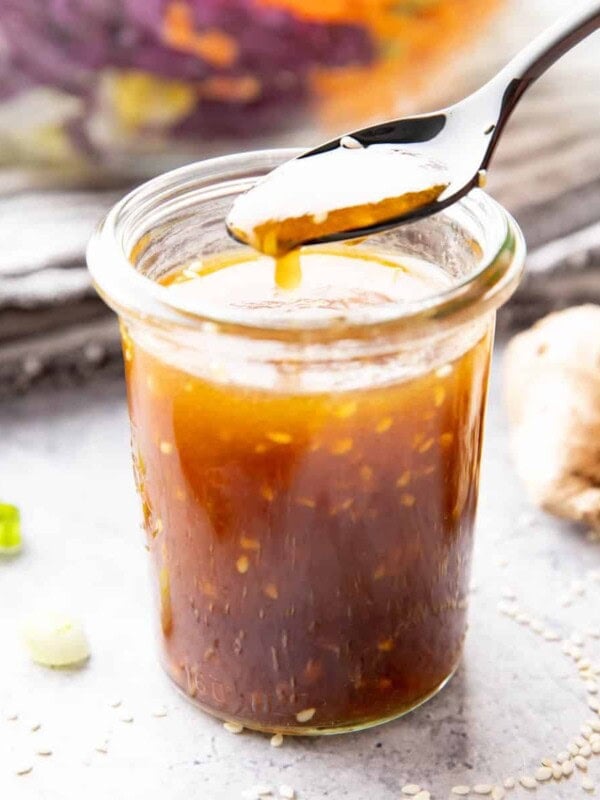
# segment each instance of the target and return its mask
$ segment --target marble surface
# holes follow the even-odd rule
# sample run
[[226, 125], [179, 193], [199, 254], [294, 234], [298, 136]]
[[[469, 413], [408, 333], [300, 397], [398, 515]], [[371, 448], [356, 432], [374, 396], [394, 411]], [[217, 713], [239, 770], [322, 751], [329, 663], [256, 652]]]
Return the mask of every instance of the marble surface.
[[[233, 800], [255, 784], [293, 785], [299, 798], [398, 800], [401, 785], [412, 781], [431, 791], [433, 799], [446, 798], [452, 785], [498, 782], [510, 775], [532, 774], [542, 757], [554, 755], [578, 734], [582, 722], [595, 716], [587, 707], [585, 690], [572, 660], [563, 654], [560, 643], [551, 643], [499, 613], [497, 605], [506, 586], [515, 590], [522, 608], [564, 636], [600, 623], [600, 585], [590, 571], [600, 568], [600, 546], [586, 540], [585, 534], [531, 509], [512, 471], [500, 398], [500, 346], [492, 383], [468, 638], [463, 664], [445, 691], [403, 720], [364, 733], [318, 739], [286, 740], [280, 749], [270, 748], [268, 737], [247, 733], [234, 737], [218, 722], [197, 711], [172, 688], [156, 663], [147, 579], [147, 565], [129, 461], [126, 410], [121, 382], [93, 382], [79, 389], [34, 394], [0, 404], [0, 470], [2, 498], [22, 507], [26, 549], [16, 560], [0, 562], [0, 797], [10, 800], [165, 800]], [[32, 609], [65, 606], [83, 618], [94, 654], [86, 667], [74, 672], [46, 670], [31, 664], [19, 640], [19, 623]], [[535, 794], [550, 800], [570, 800], [585, 796], [578, 771], [568, 782], [539, 786]], [[581, 593], [565, 608], [560, 600], [576, 580], [583, 581]], [[583, 649], [600, 660], [600, 642], [589, 639]], [[600, 756], [590, 762], [589, 773], [600, 782]], [[18, 778], [15, 768], [33, 764], [32, 773]], [[518, 799], [531, 793], [518, 787], [509, 794]], [[52, 756], [34, 755], [41, 746], [53, 749]], [[168, 716], [152, 716], [163, 705]], [[94, 750], [107, 740], [106, 754]]]

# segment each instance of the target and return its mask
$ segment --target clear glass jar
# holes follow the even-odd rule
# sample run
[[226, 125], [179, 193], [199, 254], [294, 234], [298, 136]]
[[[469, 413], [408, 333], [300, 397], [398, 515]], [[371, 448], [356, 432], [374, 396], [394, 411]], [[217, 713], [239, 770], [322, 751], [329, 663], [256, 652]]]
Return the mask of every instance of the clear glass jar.
[[250, 728], [293, 734], [317, 734], [360, 729], [397, 717], [428, 699], [446, 683], [458, 664], [465, 634], [468, 587], [488, 371], [496, 310], [516, 288], [524, 261], [524, 243], [517, 225], [500, 206], [478, 189], [446, 212], [372, 238], [353, 248], [419, 258], [442, 267], [453, 279], [444, 292], [400, 305], [363, 307], [335, 319], [274, 318], [243, 307], [175, 304], [160, 279], [188, 260], [241, 247], [228, 240], [223, 221], [234, 197], [295, 151], [263, 151], [199, 162], [144, 184], [114, 207], [90, 243], [88, 258], [94, 283], [121, 319], [132, 433], [133, 462], [156, 581], [164, 666], [177, 685], [205, 711]]

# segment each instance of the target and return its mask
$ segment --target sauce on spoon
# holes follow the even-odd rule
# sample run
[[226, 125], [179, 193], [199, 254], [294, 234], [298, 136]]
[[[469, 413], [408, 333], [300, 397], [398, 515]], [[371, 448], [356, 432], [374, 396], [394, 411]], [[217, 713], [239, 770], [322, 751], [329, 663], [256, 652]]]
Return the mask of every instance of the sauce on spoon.
[[434, 201], [449, 186], [445, 167], [422, 153], [405, 149], [398, 145], [377, 145], [363, 147], [357, 139], [342, 136], [340, 147], [289, 161], [273, 171], [246, 193], [237, 198], [227, 218], [227, 227], [235, 238], [276, 259], [275, 277], [277, 285], [283, 289], [296, 289], [302, 281], [298, 248], [321, 237], [336, 233], [369, 227], [380, 222], [406, 214]]

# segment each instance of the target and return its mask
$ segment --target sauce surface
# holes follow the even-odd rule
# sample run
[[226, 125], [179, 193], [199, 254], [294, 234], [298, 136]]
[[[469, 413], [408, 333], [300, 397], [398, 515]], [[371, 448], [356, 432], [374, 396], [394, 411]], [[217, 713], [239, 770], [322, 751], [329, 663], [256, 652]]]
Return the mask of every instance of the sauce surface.
[[[147, 541], [156, 567], [164, 659], [171, 678], [206, 711], [255, 729], [296, 733], [358, 728], [397, 716], [427, 698], [447, 679], [458, 663], [464, 638], [472, 534], [477, 496], [482, 425], [491, 338], [490, 328], [447, 363], [435, 363], [424, 353], [420, 375], [395, 381], [392, 361], [355, 388], [345, 381], [335, 353], [319, 368], [326, 373], [341, 371], [342, 379], [327, 391], [313, 391], [302, 379], [303, 366], [280, 359], [270, 364], [266, 380], [255, 380], [250, 365], [223, 372], [221, 363], [211, 368], [211, 353], [200, 353], [201, 363], [175, 357], [167, 346], [142, 338], [133, 327], [123, 332], [136, 480], [142, 503]], [[404, 302], [444, 288], [448, 278], [430, 266], [403, 263], [374, 254], [354, 257], [312, 252], [301, 256], [304, 281], [299, 290], [282, 292], [273, 286], [271, 260], [224, 258], [183, 268], [164, 280], [176, 301], [194, 304], [194, 295], [214, 303], [244, 303], [258, 314], [348, 314], [379, 304]]]
[[198, 260], [163, 280], [163, 285], [168, 287], [168, 301], [191, 312], [209, 308], [216, 317], [230, 309], [246, 310], [265, 324], [275, 321], [292, 320], [299, 325], [311, 323], [318, 319], [356, 318], [372, 309], [387, 307], [391, 310], [447, 290], [452, 284], [452, 278], [437, 267], [416, 259], [404, 259], [385, 253], [365, 252], [358, 248], [331, 245], [294, 251], [274, 261], [271, 257], [251, 254], [234, 255]]

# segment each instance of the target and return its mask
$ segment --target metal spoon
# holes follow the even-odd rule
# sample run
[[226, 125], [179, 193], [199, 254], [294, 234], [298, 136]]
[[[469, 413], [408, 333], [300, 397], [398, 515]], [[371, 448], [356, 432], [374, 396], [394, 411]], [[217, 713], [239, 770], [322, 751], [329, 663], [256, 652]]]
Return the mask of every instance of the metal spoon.
[[[235, 203], [227, 220], [227, 227], [233, 237], [276, 256], [300, 245], [356, 238], [386, 230], [406, 222], [431, 215], [454, 203], [476, 186], [484, 184], [486, 171], [503, 130], [513, 110], [527, 89], [564, 54], [600, 27], [600, 2], [595, 1], [565, 16], [536, 38], [483, 87], [456, 104], [436, 112], [389, 122], [358, 130], [317, 147], [276, 169]], [[284, 201], [302, 196], [309, 206], [313, 197], [320, 199], [318, 213], [311, 215], [308, 210], [302, 217], [296, 242], [288, 235], [277, 240], [277, 226], [286, 221], [285, 213], [273, 220], [273, 208], [278, 208], [279, 198], [271, 193], [271, 189], [279, 193]], [[373, 190], [385, 175], [385, 188], [381, 200], [392, 197], [389, 186], [394, 185], [394, 196], [411, 196], [411, 203], [373, 210]], [[403, 182], [407, 167], [414, 173], [414, 164], [423, 166], [423, 175], [430, 168], [430, 176], [421, 189], [437, 185], [438, 191], [417, 193]], [[340, 208], [339, 197], [349, 198], [346, 206], [359, 206], [361, 193], [365, 193], [365, 203], [371, 203], [371, 216], [332, 217], [330, 213]], [[388, 153], [384, 175], [364, 168], [353, 174], [353, 164], [359, 166], [358, 158]], [[333, 176], [338, 183], [331, 206], [327, 206], [328, 168], [335, 159], [345, 167]], [[256, 221], [275, 224], [275, 231], [266, 247], [264, 237], [256, 236]], [[352, 151], [342, 156], [339, 149]], [[293, 213], [287, 216], [300, 218], [300, 214]]]

